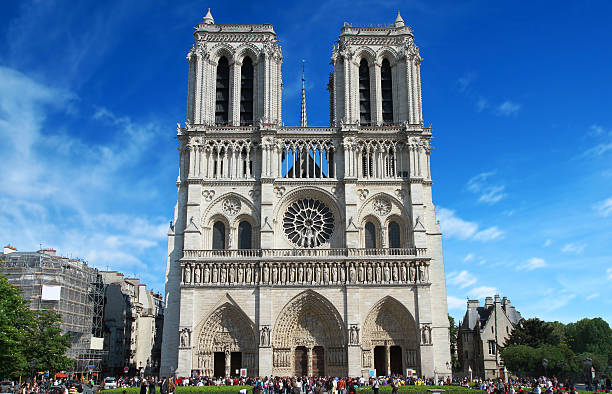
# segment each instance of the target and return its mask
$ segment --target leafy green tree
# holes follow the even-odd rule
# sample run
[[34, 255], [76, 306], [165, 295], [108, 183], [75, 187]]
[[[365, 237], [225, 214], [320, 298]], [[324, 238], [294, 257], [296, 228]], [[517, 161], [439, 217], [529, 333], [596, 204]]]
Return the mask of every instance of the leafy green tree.
[[566, 326], [565, 334], [568, 340], [568, 343], [575, 353], [591, 353], [603, 355], [612, 358], [612, 330], [606, 321], [600, 318], [589, 319], [585, 318], [575, 323], [571, 323]]
[[18, 288], [12, 286], [4, 276], [0, 275], [0, 377], [15, 377], [28, 370], [28, 358], [24, 348], [24, 344], [28, 335], [29, 329], [33, 323], [33, 313], [28, 307], [28, 302], [21, 297]]
[[535, 348], [541, 345], [559, 345], [561, 342], [561, 336], [559, 332], [553, 324], [541, 320], [537, 318], [531, 318], [533, 319], [524, 320], [513, 330], [510, 336], [507, 340], [504, 346], [515, 345], [523, 345], [530, 346]]
[[41, 311], [35, 313], [34, 325], [28, 330], [26, 350], [29, 360], [35, 360], [37, 363], [37, 370], [47, 370], [53, 373], [68, 369], [75, 361], [65, 356], [65, 351], [71, 347], [70, 338], [69, 334], [61, 334], [61, 329], [59, 323], [62, 317], [54, 311]]
[[454, 318], [450, 314], [448, 315], [449, 323], [450, 349], [451, 355], [451, 359], [453, 370], [460, 370], [461, 368], [457, 352], [457, 338], [459, 329], [455, 322]]
[[506, 367], [518, 376], [526, 376], [531, 374], [535, 367], [535, 361], [538, 359], [537, 350], [530, 346], [521, 344], [509, 345], [500, 350], [500, 353]]

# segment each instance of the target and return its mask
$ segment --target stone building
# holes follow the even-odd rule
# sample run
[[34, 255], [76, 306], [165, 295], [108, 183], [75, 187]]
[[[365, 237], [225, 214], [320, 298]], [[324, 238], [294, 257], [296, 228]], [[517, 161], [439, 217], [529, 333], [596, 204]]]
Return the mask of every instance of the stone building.
[[163, 301], [161, 296], [147, 289], [138, 279], [125, 277], [120, 273], [113, 271], [101, 271], [104, 284], [105, 307], [104, 312], [104, 348], [108, 351], [103, 363], [105, 373], [115, 374], [124, 373], [124, 368], [128, 367], [128, 374], [135, 374], [158, 375], [161, 358], [161, 344], [163, 325]]
[[499, 294], [494, 297], [486, 297], [484, 306], [481, 307], [478, 300], [468, 300], [466, 313], [464, 319], [459, 325], [457, 343], [458, 357], [462, 366], [461, 375], [469, 377], [471, 369], [472, 377], [491, 378], [504, 377], [504, 366], [499, 353], [499, 346], [504, 346], [505, 342], [510, 335], [513, 329], [522, 319], [520, 314], [505, 296], [501, 300]]
[[102, 281], [99, 271], [81, 260], [57, 255], [56, 250], [48, 248], [32, 252], [21, 252], [7, 244], [0, 255], [0, 274], [4, 275], [12, 285], [18, 287], [23, 298], [29, 301], [29, 308], [36, 311], [55, 311], [62, 317], [59, 323], [62, 334], [69, 333], [71, 346], [66, 352], [66, 356], [76, 360], [68, 372], [82, 374], [90, 372], [101, 372], [101, 363], [105, 353], [103, 348], [102, 327], [104, 302]]
[[408, 368], [425, 377], [450, 376], [450, 349], [441, 233], [433, 205], [430, 166], [431, 129], [424, 126], [422, 116], [420, 70], [421, 58], [411, 30], [399, 16], [387, 27], [354, 27], [345, 23], [332, 54], [333, 69], [329, 81], [331, 126], [307, 128], [304, 98], [301, 127], [289, 127], [282, 124], [281, 50], [272, 25], [216, 24], [209, 11], [194, 31], [195, 42], [187, 56], [189, 68], [186, 125], [178, 125], [179, 173], [177, 181], [178, 197], [169, 231], [166, 282], [166, 302], [161, 375], [232, 375], [240, 368], [246, 368], [248, 375], [313, 375], [362, 376], [374, 368], [378, 374], [405, 374]]

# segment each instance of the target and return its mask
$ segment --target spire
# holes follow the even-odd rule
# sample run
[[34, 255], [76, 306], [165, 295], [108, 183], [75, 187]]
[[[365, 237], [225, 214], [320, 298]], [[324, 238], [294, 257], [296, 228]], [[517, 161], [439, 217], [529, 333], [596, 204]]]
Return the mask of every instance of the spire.
[[400, 11], [398, 10], [397, 16], [395, 20], [394, 25], [396, 27], [401, 27], [405, 26], [405, 24], [403, 19], [400, 14]]
[[210, 9], [209, 7], [207, 13], [203, 19], [203, 22], [206, 24], [214, 24], [214, 19], [211, 13]]
[[307, 127], [306, 103], [305, 88], [304, 64], [304, 60], [302, 60], [302, 88], [301, 109], [301, 121], [300, 126], [303, 127]]

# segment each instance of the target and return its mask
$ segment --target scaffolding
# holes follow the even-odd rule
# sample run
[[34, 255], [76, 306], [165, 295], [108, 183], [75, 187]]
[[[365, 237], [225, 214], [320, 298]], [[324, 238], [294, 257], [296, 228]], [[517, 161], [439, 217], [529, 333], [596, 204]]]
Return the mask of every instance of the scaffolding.
[[76, 361], [69, 373], [82, 374], [90, 372], [101, 372], [101, 364], [104, 354], [102, 345], [104, 304], [104, 289], [101, 276], [97, 269], [90, 267], [82, 260], [56, 256], [54, 250], [47, 249], [34, 252], [13, 252], [0, 255], [4, 263], [0, 264], [0, 273], [6, 276], [11, 284], [20, 288], [22, 296], [30, 302], [30, 309], [38, 311], [54, 311], [59, 313], [61, 317], [60, 327], [63, 333], [69, 333], [72, 346], [65, 354]]

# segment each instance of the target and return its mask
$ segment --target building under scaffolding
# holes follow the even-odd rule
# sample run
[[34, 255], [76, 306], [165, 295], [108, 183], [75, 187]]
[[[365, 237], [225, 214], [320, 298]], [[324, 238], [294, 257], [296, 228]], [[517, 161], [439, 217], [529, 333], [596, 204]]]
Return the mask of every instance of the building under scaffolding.
[[70, 333], [72, 346], [67, 352], [67, 356], [76, 360], [71, 373], [101, 372], [101, 363], [104, 356], [103, 343], [104, 289], [101, 275], [97, 269], [88, 266], [84, 261], [58, 256], [53, 249], [45, 249], [34, 252], [19, 252], [8, 245], [0, 256], [4, 262], [0, 266], [0, 272], [7, 277], [10, 283], [20, 288], [22, 296], [29, 301], [31, 310], [48, 311], [57, 311], [61, 316], [61, 324], [62, 333]]

